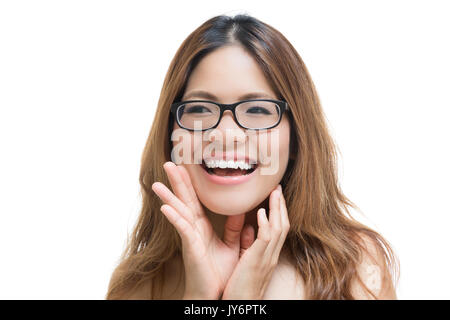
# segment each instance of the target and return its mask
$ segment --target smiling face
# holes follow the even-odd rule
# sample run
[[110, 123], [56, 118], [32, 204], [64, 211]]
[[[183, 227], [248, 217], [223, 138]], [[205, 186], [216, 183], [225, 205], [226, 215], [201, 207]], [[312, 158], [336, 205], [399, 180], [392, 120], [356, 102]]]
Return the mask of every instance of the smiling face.
[[[226, 215], [236, 215], [251, 211], [265, 200], [282, 179], [289, 160], [289, 146], [290, 128], [289, 121], [285, 113], [277, 127], [268, 130], [260, 131], [248, 131], [242, 128], [236, 123], [231, 110], [226, 110], [220, 122], [216, 128], [199, 133], [180, 129], [175, 120], [173, 128], [189, 138], [184, 141], [190, 141], [190, 148], [183, 150], [182, 153], [189, 152], [192, 160], [195, 154], [201, 155], [204, 164], [183, 164], [190, 175], [194, 188], [201, 203], [214, 213]], [[238, 45], [232, 45], [219, 48], [202, 58], [189, 77], [182, 101], [191, 100], [207, 100], [227, 104], [233, 103], [250, 98], [255, 99], [277, 99], [276, 95], [266, 80], [262, 71], [254, 58]], [[228, 155], [237, 162], [229, 164], [237, 169], [206, 168], [206, 163], [211, 167], [225, 165], [217, 161], [224, 158]], [[253, 169], [245, 170], [253, 160], [258, 161]], [[174, 149], [181, 142], [173, 141]], [[200, 134], [200, 138], [193, 137]], [[244, 169], [239, 170], [239, 166]]]

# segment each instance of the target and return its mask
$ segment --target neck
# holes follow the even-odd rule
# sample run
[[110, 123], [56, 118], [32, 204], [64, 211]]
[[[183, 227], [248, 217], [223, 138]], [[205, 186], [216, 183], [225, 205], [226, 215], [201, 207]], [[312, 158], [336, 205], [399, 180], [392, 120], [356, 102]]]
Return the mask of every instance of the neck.
[[[209, 219], [214, 230], [219, 238], [223, 239], [224, 228], [226, 221], [228, 217], [227, 215], [219, 214], [215, 213], [204, 207], [206, 215]], [[259, 208], [265, 208], [268, 213], [268, 198], [261, 203], [253, 209], [246, 213], [244, 225], [246, 224], [250, 225], [254, 228], [255, 232], [255, 238], [256, 238], [258, 230], [257, 216], [256, 214]]]

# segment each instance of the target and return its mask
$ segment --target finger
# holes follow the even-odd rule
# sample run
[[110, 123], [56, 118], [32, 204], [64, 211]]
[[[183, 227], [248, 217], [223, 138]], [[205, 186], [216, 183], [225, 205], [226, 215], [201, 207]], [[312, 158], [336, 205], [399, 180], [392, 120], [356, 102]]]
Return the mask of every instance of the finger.
[[164, 164], [163, 167], [168, 177], [170, 184], [171, 185], [175, 195], [183, 202], [194, 211], [196, 210], [195, 205], [191, 196], [191, 194], [182, 177], [178, 168], [174, 163], [169, 161]]
[[275, 249], [275, 254], [278, 255], [280, 254], [282, 248], [290, 228], [290, 224], [289, 221], [287, 208], [284, 196], [281, 193], [280, 202], [280, 208], [282, 224], [281, 229], [282, 227], [282, 233]]
[[256, 247], [262, 255], [270, 242], [271, 238], [270, 229], [270, 225], [266, 215], [266, 210], [262, 208], [260, 209], [259, 209], [257, 213], [258, 229], [257, 238], [253, 244], [252, 247]]
[[165, 204], [160, 207], [162, 212], [169, 221], [176, 229], [183, 241], [191, 242], [192, 244], [193, 238], [193, 230], [191, 225], [173, 208], [169, 205]]
[[285, 237], [289, 231], [290, 227], [290, 226], [287, 207], [285, 198], [283, 194], [280, 186], [281, 195], [280, 199], [281, 219], [281, 224], [282, 230], [285, 234]]
[[193, 186], [188, 172], [186, 168], [182, 165], [178, 165], [177, 168], [180, 174], [182, 179], [188, 190], [191, 198], [196, 197], [196, 194], [194, 189], [193, 191]]
[[243, 228], [240, 238], [240, 252], [239, 256], [241, 257], [245, 252], [253, 243], [255, 240], [255, 233], [254, 229], [252, 225], [246, 224]]
[[226, 221], [224, 228], [224, 232], [223, 241], [227, 246], [232, 247], [238, 245], [239, 245], [240, 235], [243, 226], [245, 221], [245, 213], [243, 214], [233, 216], [229, 216]]
[[281, 221], [280, 202], [280, 198], [281, 192], [277, 189], [271, 193], [269, 201], [269, 207], [270, 209], [269, 218], [271, 237], [271, 242], [268, 249], [272, 252], [272, 251], [276, 246], [281, 235]]
[[197, 195], [194, 188], [188, 172], [186, 168], [181, 165], [177, 166], [177, 167], [186, 186], [189, 191], [190, 197], [196, 210], [195, 210], [194, 214], [201, 215], [203, 211], [202, 205], [198, 199]]
[[172, 193], [170, 189], [169, 189], [163, 184], [159, 182], [152, 183], [152, 189], [164, 203], [169, 205], [185, 218], [188, 222], [192, 224], [193, 220], [192, 214], [187, 206]]
[[269, 202], [269, 206], [270, 210], [269, 215], [269, 222], [271, 226], [271, 230], [276, 233], [279, 231], [281, 234], [281, 223], [280, 202], [280, 197], [281, 193], [278, 188], [271, 192]]
[[278, 185], [277, 189], [280, 191], [280, 219], [281, 225], [282, 235], [284, 234], [286, 235], [289, 230], [290, 226], [289, 225], [289, 221], [288, 217], [286, 204], [281, 185]]

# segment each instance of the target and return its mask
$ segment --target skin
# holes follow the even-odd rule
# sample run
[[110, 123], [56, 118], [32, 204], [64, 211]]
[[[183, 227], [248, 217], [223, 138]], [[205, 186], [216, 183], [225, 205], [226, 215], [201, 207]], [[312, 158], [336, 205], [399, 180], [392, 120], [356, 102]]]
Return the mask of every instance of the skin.
[[[278, 156], [277, 170], [272, 175], [260, 174], [261, 167], [269, 164], [262, 159], [253, 177], [248, 182], [231, 186], [218, 185], [206, 179], [204, 170], [199, 164], [177, 165], [170, 162], [163, 165], [174, 193], [161, 183], [155, 183], [152, 188], [165, 204], [160, 209], [179, 232], [183, 243], [183, 259], [186, 273], [185, 298], [196, 299], [262, 299], [278, 260], [289, 226], [287, 211], [279, 183], [286, 169], [289, 157], [289, 137], [290, 129], [288, 120], [285, 115], [277, 127], [269, 130], [267, 135], [260, 139], [255, 135], [245, 138], [244, 129], [240, 128], [228, 109], [224, 114], [216, 130], [226, 137], [227, 129], [232, 129], [236, 136], [230, 141], [221, 141], [221, 143], [232, 144], [233, 149], [224, 144], [223, 149], [240, 154], [249, 154], [249, 148], [271, 148], [271, 133], [276, 130], [278, 134], [277, 148]], [[242, 100], [243, 95], [256, 92], [261, 93], [261, 98], [277, 99], [256, 62], [242, 47], [234, 45], [221, 48], [204, 57], [193, 71], [188, 81], [183, 100], [202, 99], [198, 96], [192, 96], [191, 92], [200, 90], [208, 92], [218, 98], [216, 102], [231, 103]], [[192, 138], [192, 152], [199, 148], [203, 151], [214, 139], [196, 141]], [[263, 208], [268, 202], [269, 209], [267, 213]], [[180, 129], [175, 122], [174, 130]], [[255, 267], [259, 268], [260, 272], [255, 272]], [[186, 134], [194, 134], [186, 130]]]
[[[251, 211], [267, 199], [270, 193], [281, 180], [287, 166], [289, 157], [289, 139], [290, 125], [285, 113], [280, 123], [276, 128], [269, 130], [267, 135], [260, 134], [258, 140], [256, 135], [251, 135], [245, 140], [240, 135], [245, 135], [245, 129], [239, 127], [233, 118], [231, 111], [227, 110], [224, 114], [217, 128], [213, 131], [205, 134], [213, 140], [214, 132], [218, 132], [222, 137], [226, 136], [227, 130], [231, 130], [235, 134], [234, 141], [225, 141], [221, 144], [223, 149], [227, 148], [239, 154], [246, 154], [246, 148], [256, 153], [264, 147], [268, 149], [272, 148], [271, 139], [271, 134], [277, 131], [279, 135], [277, 152], [279, 157], [277, 173], [270, 175], [257, 175], [251, 182], [230, 187], [226, 187], [209, 182], [202, 173], [202, 168], [198, 165], [184, 165], [190, 176], [200, 202], [210, 211], [224, 216], [236, 215]], [[238, 99], [247, 93], [259, 92], [266, 95], [266, 98], [277, 99], [276, 95], [268, 83], [256, 61], [240, 46], [233, 45], [221, 48], [204, 57], [190, 75], [182, 100], [203, 99], [197, 95], [192, 97], [191, 92], [202, 90], [210, 93], [217, 97], [216, 102], [227, 103], [232, 103], [242, 100]], [[213, 142], [205, 141], [195, 144], [192, 137], [192, 150], [198, 149], [205, 150]], [[180, 129], [175, 122], [174, 129]], [[267, 160], [265, 156], [261, 163]], [[185, 132], [192, 136], [192, 132]]]
[[[179, 273], [180, 264], [184, 269], [184, 286], [181, 291], [175, 293], [175, 298], [194, 299], [303, 299], [303, 281], [297, 278], [293, 264], [286, 260], [281, 250], [290, 226], [284, 197], [279, 183], [284, 175], [289, 158], [289, 144], [290, 128], [286, 113], [277, 127], [271, 130], [278, 130], [277, 152], [278, 156], [277, 171], [271, 175], [263, 175], [259, 172], [248, 182], [232, 186], [217, 185], [206, 179], [203, 170], [199, 164], [176, 165], [170, 161], [163, 165], [173, 191], [159, 181], [153, 184], [152, 189], [164, 203], [160, 210], [174, 226], [180, 235], [182, 242], [182, 263], [178, 262], [172, 267]], [[237, 45], [220, 48], [204, 57], [193, 71], [190, 77], [182, 100], [195, 99], [212, 100], [190, 95], [193, 91], [200, 90], [208, 92], [216, 97], [216, 102], [225, 103], [233, 103], [240, 100], [243, 95], [253, 92], [265, 93], [266, 98], [277, 99], [257, 63], [244, 49]], [[258, 150], [264, 146], [271, 146], [270, 129], [268, 139], [258, 140], [253, 136], [242, 139], [237, 135], [233, 140], [222, 143], [233, 145], [235, 152], [242, 153], [248, 148], [254, 148]], [[225, 137], [227, 129], [245, 132], [234, 120], [232, 113], [228, 109], [216, 129]], [[213, 140], [194, 142], [191, 138], [191, 151], [204, 150]], [[390, 290], [381, 296], [388, 299], [396, 296], [394, 291]], [[368, 282], [375, 283], [373, 272], [369, 276]], [[186, 135], [194, 135], [190, 131], [184, 130]], [[180, 128], [174, 122], [174, 131]], [[362, 299], [368, 298], [358, 293]]]

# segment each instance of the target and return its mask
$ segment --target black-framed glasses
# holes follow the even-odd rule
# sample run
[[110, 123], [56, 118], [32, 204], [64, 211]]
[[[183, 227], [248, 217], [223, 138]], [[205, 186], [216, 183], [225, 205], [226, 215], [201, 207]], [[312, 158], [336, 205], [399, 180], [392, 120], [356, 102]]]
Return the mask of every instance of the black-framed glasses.
[[245, 129], [258, 130], [275, 128], [280, 122], [283, 114], [288, 109], [288, 105], [286, 101], [267, 99], [252, 99], [240, 101], [232, 104], [223, 104], [211, 101], [201, 100], [190, 100], [173, 103], [171, 107], [171, 111], [180, 127], [192, 131], [202, 131], [212, 129], [218, 126], [225, 110], [231, 111], [236, 122], [239, 126]]

